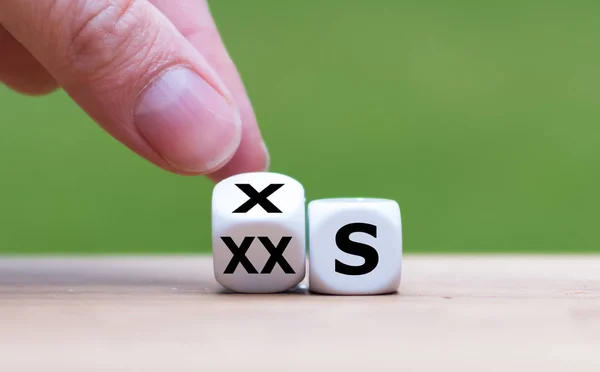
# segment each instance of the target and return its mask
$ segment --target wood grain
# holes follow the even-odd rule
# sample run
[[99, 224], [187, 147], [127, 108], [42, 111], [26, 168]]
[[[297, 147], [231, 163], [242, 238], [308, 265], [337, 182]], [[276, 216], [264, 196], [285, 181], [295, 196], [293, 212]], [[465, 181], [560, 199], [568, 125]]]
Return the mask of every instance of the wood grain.
[[403, 371], [600, 371], [600, 256], [518, 256], [405, 256], [401, 290], [395, 295], [350, 297], [316, 295], [308, 292], [305, 284], [290, 293], [275, 295], [243, 295], [224, 292], [214, 281], [210, 257], [0, 258], [0, 371], [170, 371]]

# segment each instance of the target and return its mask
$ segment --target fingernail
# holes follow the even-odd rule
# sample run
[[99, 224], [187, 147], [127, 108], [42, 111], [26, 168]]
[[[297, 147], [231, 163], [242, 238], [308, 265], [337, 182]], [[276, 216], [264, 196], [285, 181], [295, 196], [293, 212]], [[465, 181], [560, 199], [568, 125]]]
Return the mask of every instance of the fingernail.
[[171, 166], [182, 171], [204, 173], [212, 171], [222, 165], [233, 156], [239, 144], [241, 136], [241, 120], [237, 108], [220, 94], [208, 83], [194, 72], [186, 68], [177, 68], [166, 71], [148, 86], [140, 96], [134, 111], [135, 124], [140, 133], [153, 149], [159, 153]]
[[265, 162], [264, 171], [269, 171], [270, 165], [270, 154], [268, 149], [264, 141], [262, 142], [262, 146], [265, 156]]

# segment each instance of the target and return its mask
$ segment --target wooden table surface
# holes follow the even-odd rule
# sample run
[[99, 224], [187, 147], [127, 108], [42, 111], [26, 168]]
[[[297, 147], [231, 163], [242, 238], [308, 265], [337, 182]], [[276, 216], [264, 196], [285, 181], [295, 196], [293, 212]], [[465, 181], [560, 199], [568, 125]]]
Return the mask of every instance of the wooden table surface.
[[242, 295], [223, 292], [213, 279], [210, 257], [0, 258], [0, 371], [12, 372], [23, 371], [145, 371], [345, 371], [600, 371], [600, 256], [407, 256], [403, 260], [403, 280], [398, 294], [382, 296], [347, 297], [315, 295], [308, 292], [305, 285], [290, 293], [278, 295]]

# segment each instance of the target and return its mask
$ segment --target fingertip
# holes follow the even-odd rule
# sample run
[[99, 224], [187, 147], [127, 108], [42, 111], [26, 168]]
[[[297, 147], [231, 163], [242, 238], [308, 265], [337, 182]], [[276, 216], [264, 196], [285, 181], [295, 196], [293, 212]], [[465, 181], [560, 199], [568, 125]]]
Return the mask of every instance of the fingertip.
[[0, 57], [0, 82], [16, 92], [29, 96], [41, 96], [49, 94], [53, 92], [58, 88], [58, 84], [52, 75], [15, 39], [0, 25], [0, 49], [2, 52], [2, 57]]
[[30, 82], [30, 83], [19, 81], [14, 81], [9, 78], [0, 79], [6, 86], [12, 90], [21, 94], [32, 97], [39, 97], [43, 96], [48, 95], [54, 92], [59, 88], [58, 84], [54, 81], [46, 81]]
[[250, 172], [257, 172], [268, 171], [270, 167], [270, 155], [267, 146], [261, 139], [253, 141], [243, 139], [235, 155], [221, 168], [207, 175], [207, 177], [215, 183], [232, 176], [238, 174]]

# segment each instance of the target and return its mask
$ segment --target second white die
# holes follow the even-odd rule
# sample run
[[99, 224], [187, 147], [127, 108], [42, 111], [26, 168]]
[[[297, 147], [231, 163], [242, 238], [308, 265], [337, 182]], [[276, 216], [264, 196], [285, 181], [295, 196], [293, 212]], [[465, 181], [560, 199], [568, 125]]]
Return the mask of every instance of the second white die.
[[213, 190], [212, 203], [212, 245], [215, 279], [223, 286], [235, 292], [248, 293], [272, 293], [284, 291], [294, 287], [305, 278], [306, 247], [305, 243], [306, 229], [304, 188], [299, 182], [288, 176], [276, 173], [264, 172], [255, 172], [236, 175], [219, 182]]
[[402, 263], [402, 229], [400, 209], [396, 201], [384, 199], [352, 198], [317, 199], [308, 204], [309, 226], [309, 285], [311, 291], [324, 294], [357, 295], [382, 294], [396, 292], [400, 284]]

